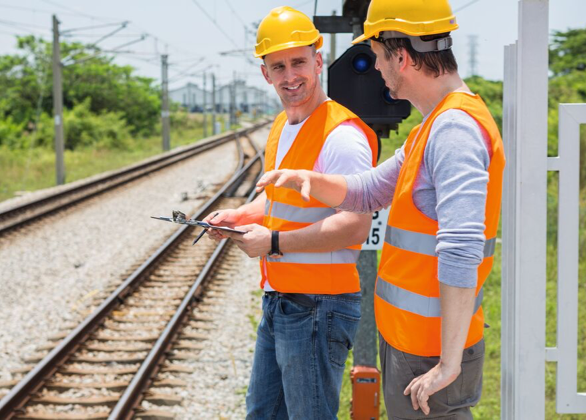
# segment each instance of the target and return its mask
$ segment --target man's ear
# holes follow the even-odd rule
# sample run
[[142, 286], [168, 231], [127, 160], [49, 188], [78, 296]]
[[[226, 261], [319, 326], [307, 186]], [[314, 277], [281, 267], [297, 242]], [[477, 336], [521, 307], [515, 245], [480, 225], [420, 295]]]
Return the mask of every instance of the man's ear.
[[317, 72], [318, 75], [322, 73], [323, 69], [323, 57], [321, 51], [320, 52], [316, 52], [316, 56]]
[[405, 48], [399, 48], [397, 51], [398, 60], [399, 66], [399, 71], [403, 71], [410, 65], [412, 60], [407, 51]]
[[268, 84], [272, 85], [273, 83], [269, 75], [268, 70], [265, 64], [261, 64], [261, 71], [264, 77]]

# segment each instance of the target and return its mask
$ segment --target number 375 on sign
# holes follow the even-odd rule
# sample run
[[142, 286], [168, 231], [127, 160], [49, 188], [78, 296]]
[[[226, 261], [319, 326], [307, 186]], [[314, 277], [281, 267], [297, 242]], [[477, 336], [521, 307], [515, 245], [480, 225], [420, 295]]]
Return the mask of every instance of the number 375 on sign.
[[367, 239], [362, 246], [362, 250], [375, 250], [382, 249], [384, 241], [386, 229], [390, 208], [390, 207], [373, 213], [371, 226], [369, 235]]

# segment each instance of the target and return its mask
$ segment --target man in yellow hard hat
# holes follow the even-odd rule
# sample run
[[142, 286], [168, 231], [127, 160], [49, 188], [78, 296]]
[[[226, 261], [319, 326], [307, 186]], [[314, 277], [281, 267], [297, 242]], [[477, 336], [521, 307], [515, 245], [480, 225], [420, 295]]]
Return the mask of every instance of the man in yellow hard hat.
[[499, 219], [505, 158], [498, 127], [481, 98], [471, 92], [458, 74], [449, 32], [459, 28], [447, 0], [371, 0], [363, 33], [354, 43], [369, 40], [377, 58], [376, 64], [393, 98], [409, 100], [424, 116], [422, 123], [414, 128], [403, 146], [388, 160], [369, 172], [348, 176], [319, 174], [308, 171], [280, 170], [265, 174], [258, 184], [259, 188], [284, 186], [301, 192], [304, 199], [316, 199], [339, 210], [369, 212], [391, 205], [375, 293], [375, 314], [380, 335], [380, 353], [385, 401], [390, 419], [473, 419], [470, 408], [478, 402], [481, 394], [484, 353], [482, 300], [484, 283], [491, 271]]
[[[368, 235], [371, 216], [335, 211], [316, 200], [304, 201], [297, 192], [269, 188], [253, 202], [236, 209], [222, 211], [205, 219], [212, 224], [223, 224], [247, 231], [244, 235], [228, 234], [242, 250], [252, 257], [261, 257], [261, 287], [264, 291], [263, 304], [263, 317], [259, 325], [252, 374], [246, 400], [249, 419], [333, 419], [337, 417], [342, 378], [348, 351], [352, 347], [360, 316], [360, 283], [356, 267], [361, 244]], [[278, 168], [309, 169], [331, 174], [354, 174], [370, 169], [376, 162], [378, 144], [375, 133], [350, 111], [334, 101], [328, 99], [319, 82], [323, 64], [321, 53], [317, 51], [323, 43], [322, 37], [307, 15], [288, 7], [280, 7], [271, 11], [259, 25], [255, 56], [263, 59], [262, 74], [280, 97], [284, 110], [275, 120], [266, 146], [265, 170]], [[211, 237], [218, 239], [223, 238], [220, 231], [211, 231]]]

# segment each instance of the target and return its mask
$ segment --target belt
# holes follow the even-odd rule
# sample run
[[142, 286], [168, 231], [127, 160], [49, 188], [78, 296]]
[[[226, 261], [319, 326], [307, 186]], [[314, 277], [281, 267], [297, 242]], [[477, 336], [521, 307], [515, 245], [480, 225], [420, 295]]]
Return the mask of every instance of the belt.
[[265, 296], [270, 297], [279, 297], [287, 299], [292, 301], [302, 306], [310, 308], [315, 308], [317, 305], [316, 301], [309, 296], [305, 294], [289, 293], [283, 293], [275, 291], [269, 291], [265, 292]]

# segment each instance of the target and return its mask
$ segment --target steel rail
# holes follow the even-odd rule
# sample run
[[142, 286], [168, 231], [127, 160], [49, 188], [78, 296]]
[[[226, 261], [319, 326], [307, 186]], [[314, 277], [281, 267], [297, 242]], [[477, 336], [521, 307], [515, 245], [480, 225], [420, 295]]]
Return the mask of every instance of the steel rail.
[[[90, 315], [66, 337], [25, 376], [0, 402], [0, 419], [9, 419], [16, 412], [20, 410], [25, 406], [32, 394], [39, 390], [48, 378], [53, 375], [72, 353], [76, 351], [79, 347], [104, 320], [114, 310], [124, 302], [125, 298], [135, 291], [143, 280], [166, 254], [170, 250], [175, 246], [191, 227], [183, 224], [166, 242], [138, 268]], [[240, 161], [238, 167], [242, 168], [236, 172], [213, 197], [208, 200], [192, 217], [199, 218], [206, 215], [215, 204], [223, 198], [225, 192], [236, 182], [240, 182], [242, 173], [249, 170], [260, 158], [259, 153], [243, 167]]]
[[[0, 211], [0, 221], [15, 219], [0, 228], [0, 235], [55, 212], [93, 197], [107, 191], [114, 189], [139, 178], [213, 148], [256, 130], [268, 123], [264, 121], [249, 127], [216, 136], [190, 146], [180, 148], [140, 163], [100, 176], [50, 195], [13, 207]], [[30, 211], [30, 216], [21, 218], [17, 215]], [[68, 200], [68, 196], [75, 197]], [[66, 200], [61, 204], [59, 200]]]
[[[226, 248], [228, 239], [224, 239], [219, 244], [191, 287], [174, 315], [149, 353], [109, 416], [108, 420], [131, 419], [135, 414], [135, 410], [142, 400], [143, 393], [147, 390], [172, 343], [189, 314], [195, 304], [195, 299], [201, 291], [204, 282]], [[260, 152], [241, 170], [245, 173], [253, 164], [260, 160]], [[248, 194], [247, 203], [251, 202], [256, 196], [255, 191]]]

